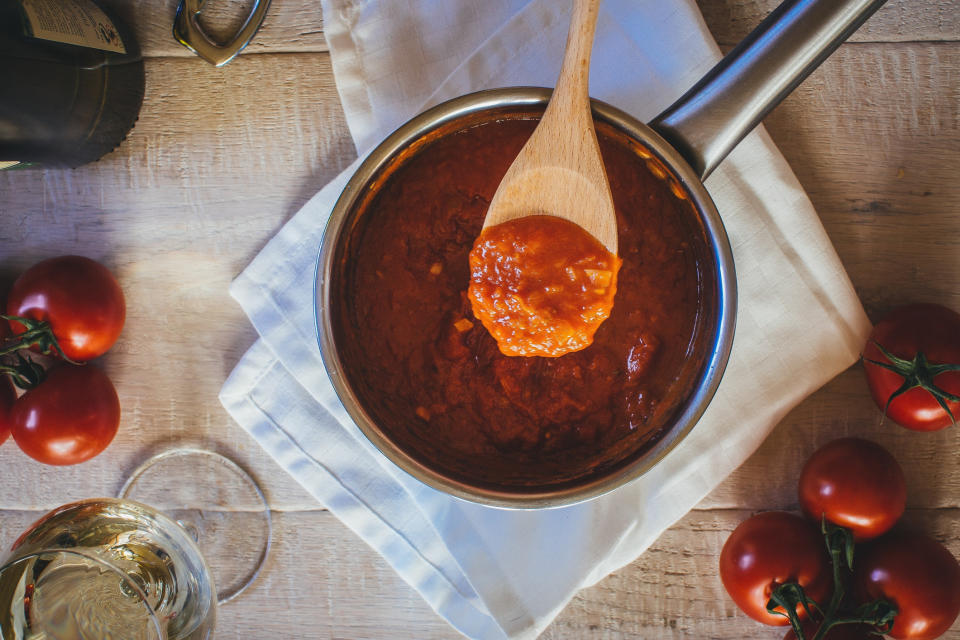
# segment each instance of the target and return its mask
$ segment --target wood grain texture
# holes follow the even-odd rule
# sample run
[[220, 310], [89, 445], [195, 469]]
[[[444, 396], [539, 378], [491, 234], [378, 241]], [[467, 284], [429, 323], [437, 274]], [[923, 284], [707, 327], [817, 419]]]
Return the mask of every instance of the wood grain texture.
[[[329, 67], [316, 0], [274, 0], [265, 25], [246, 52], [225, 68], [214, 69], [176, 44], [169, 35], [175, 2], [138, 3], [110, 0], [135, 25], [147, 56], [148, 92], [140, 120], [126, 144], [101, 162], [78, 170], [0, 172], [0, 289], [29, 264], [58, 253], [86, 253], [116, 270], [128, 295], [129, 323], [119, 343], [101, 363], [118, 386], [125, 418], [117, 439], [104, 455], [76, 468], [56, 469], [29, 462], [11, 442], [0, 447], [5, 480], [0, 486], [0, 544], [7, 544], [45, 509], [76, 499], [114, 493], [127, 473], [149, 454], [175, 443], [211, 447], [236, 458], [262, 481], [276, 512], [277, 536], [269, 566], [251, 592], [221, 610], [217, 638], [458, 638], [376, 553], [312, 500], [227, 415], [216, 398], [223, 380], [256, 335], [226, 287], [290, 216], [355, 157]], [[870, 22], [767, 118], [766, 126], [806, 189], [872, 319], [896, 305], [915, 300], [939, 301], [960, 310], [960, 11], [955, 0], [891, 0]], [[634, 562], [577, 595], [542, 637], [550, 640], [782, 638], [783, 631], [765, 628], [744, 617], [724, 594], [716, 574], [718, 549], [737, 523], [759, 509], [796, 509], [795, 483], [804, 458], [826, 441], [844, 435], [870, 436], [894, 452], [908, 476], [908, 524], [931, 534], [960, 556], [960, 429], [920, 435], [881, 421], [856, 365], [796, 406], [748, 461]], [[707, 22], [720, 43], [732, 45], [775, 6], [777, 0], [698, 0]], [[225, 31], [242, 13], [244, 2], [209, 0], [212, 31]], [[960, 622], [944, 638], [960, 640]]]
[[956, 234], [943, 231], [960, 229], [960, 171], [957, 166], [960, 149], [960, 47], [956, 44], [856, 44], [840, 49], [768, 118], [767, 127], [808, 193], [866, 307], [874, 318], [888, 308], [911, 301], [936, 301], [960, 309], [960, 252], [956, 251]]
[[[889, 0], [850, 38], [852, 42], [960, 41], [960, 7], [955, 0], [920, 2], [912, 0]], [[715, 39], [722, 45], [735, 45], [780, 4], [780, 0], [697, 0], [698, 5]]]
[[[855, 42], [960, 41], [960, 10], [955, 0], [890, 0], [850, 39]], [[322, 27], [322, 17], [317, 0], [274, 0], [262, 26], [243, 54], [294, 52], [316, 52], [328, 50]], [[133, 3], [122, 0], [106, 0], [134, 29], [146, 57], [166, 56], [189, 57], [193, 55], [175, 41], [172, 35], [172, 26], [178, 0]], [[721, 45], [732, 45], [737, 43], [779, 4], [778, 0], [698, 0], [698, 4], [713, 35]], [[205, 28], [211, 36], [222, 41], [238, 28], [251, 6], [250, 0], [207, 0], [202, 19]]]

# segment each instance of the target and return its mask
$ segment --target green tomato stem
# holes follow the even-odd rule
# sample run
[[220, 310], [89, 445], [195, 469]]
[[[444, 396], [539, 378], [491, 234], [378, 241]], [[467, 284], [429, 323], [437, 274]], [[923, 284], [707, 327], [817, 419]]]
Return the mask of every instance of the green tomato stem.
[[891, 403], [895, 398], [912, 389], [917, 388], [924, 389], [934, 397], [939, 405], [949, 416], [954, 426], [959, 423], [946, 402], [960, 402], [960, 397], [938, 387], [934, 382], [935, 376], [948, 371], [960, 371], [960, 364], [953, 363], [939, 364], [931, 364], [923, 352], [919, 350], [912, 360], [907, 360], [894, 355], [874, 340], [873, 343], [888, 362], [866, 359], [865, 361], [888, 370], [902, 377], [903, 381], [900, 387], [890, 394], [883, 411], [885, 417]]
[[[772, 592], [767, 605], [768, 612], [786, 616], [799, 640], [805, 640], [800, 619], [796, 611], [798, 605], [802, 605], [808, 616], [810, 616], [810, 607], [819, 610], [819, 605], [812, 599], [807, 596], [801, 585], [793, 582], [788, 582], [777, 586]], [[776, 611], [777, 607], [783, 608], [784, 612]]]
[[844, 582], [841, 563], [849, 570], [852, 570], [852, 553], [853, 543], [850, 531], [842, 527], [838, 527], [830, 523], [824, 518], [820, 524], [831, 561], [834, 587], [832, 596], [824, 614], [824, 620], [811, 640], [821, 640], [832, 626], [839, 623], [831, 622], [836, 614], [845, 595]]
[[81, 364], [68, 357], [60, 346], [49, 323], [25, 317], [0, 314], [0, 318], [9, 321], [17, 322], [25, 327], [24, 331], [9, 338], [0, 346], [0, 357], [28, 349], [36, 345], [42, 354], [55, 355], [72, 364]]
[[[830, 601], [825, 609], [806, 595], [803, 588], [797, 583], [787, 583], [779, 585], [774, 590], [767, 605], [767, 611], [787, 616], [798, 640], [807, 640], [796, 610], [798, 605], [802, 605], [810, 617], [810, 610], [814, 609], [824, 617], [811, 640], [822, 640], [833, 627], [843, 624], [867, 624], [875, 627], [882, 632], [889, 632], [898, 611], [892, 603], [881, 599], [863, 604], [853, 611], [840, 611], [846, 594], [844, 572], [852, 572], [854, 547], [853, 535], [848, 529], [833, 524], [822, 519], [821, 528], [831, 560], [834, 588]], [[782, 607], [786, 613], [778, 611], [776, 607]]]
[[18, 362], [14, 365], [10, 365], [0, 362], [0, 372], [4, 373], [10, 376], [14, 384], [21, 389], [28, 390], [34, 388], [46, 379], [46, 373], [43, 367], [36, 363], [28, 357], [25, 358], [21, 353], [17, 354]]

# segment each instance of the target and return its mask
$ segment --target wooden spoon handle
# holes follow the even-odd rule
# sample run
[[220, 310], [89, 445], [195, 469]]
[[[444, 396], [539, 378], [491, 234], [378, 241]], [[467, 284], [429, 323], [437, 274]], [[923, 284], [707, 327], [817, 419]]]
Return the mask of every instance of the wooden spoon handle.
[[552, 215], [574, 222], [592, 235], [612, 253], [617, 253], [616, 214], [593, 122], [588, 86], [591, 51], [597, 20], [600, 0], [573, 0], [573, 9], [560, 78], [544, 114], [531, 136], [505, 174], [491, 202], [484, 220], [484, 229], [519, 217], [542, 214]]
[[600, 0], [574, 0], [570, 25], [559, 79], [549, 107], [566, 111], [568, 116], [574, 114], [589, 115], [589, 75], [592, 47], [599, 10]]

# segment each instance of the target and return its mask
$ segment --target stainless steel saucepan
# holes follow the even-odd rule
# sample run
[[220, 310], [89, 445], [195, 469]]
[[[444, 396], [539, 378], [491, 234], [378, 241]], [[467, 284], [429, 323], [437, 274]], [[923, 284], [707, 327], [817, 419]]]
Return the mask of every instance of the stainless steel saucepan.
[[730, 245], [721, 220], [702, 181], [757, 123], [882, 5], [885, 0], [787, 0], [686, 94], [647, 125], [611, 106], [594, 100], [594, 117], [643, 145], [671, 171], [696, 208], [707, 235], [718, 301], [715, 324], [703, 339], [711, 341], [710, 355], [685, 403], [654, 446], [638, 452], [626, 465], [561, 487], [499, 488], [454, 478], [400, 448], [365, 407], [365, 402], [351, 381], [332, 312], [350, 234], [363, 214], [362, 203], [386, 167], [405, 157], [405, 150], [451, 124], [510, 107], [545, 107], [550, 93], [545, 89], [504, 89], [485, 91], [454, 99], [413, 118], [390, 136], [364, 161], [343, 191], [327, 224], [319, 252], [315, 295], [318, 335], [324, 362], [340, 400], [369, 440], [402, 469], [429, 485], [460, 498], [482, 503], [519, 508], [537, 508], [570, 504], [600, 495], [644, 474], [680, 442], [701, 417], [718, 386], [731, 349], [736, 313], [736, 282]]

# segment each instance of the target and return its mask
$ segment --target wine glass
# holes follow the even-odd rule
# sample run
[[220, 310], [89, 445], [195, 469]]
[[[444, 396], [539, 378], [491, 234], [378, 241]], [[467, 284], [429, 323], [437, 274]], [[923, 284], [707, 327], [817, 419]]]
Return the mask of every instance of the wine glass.
[[272, 524], [269, 506], [263, 492], [255, 480], [235, 462], [217, 452], [193, 448], [176, 448], [151, 457], [131, 474], [118, 493], [118, 497], [148, 504], [168, 515], [191, 534], [207, 561], [217, 588], [217, 601], [221, 605], [235, 598], [248, 588], [259, 575], [271, 548]]
[[167, 516], [144, 504], [111, 498], [99, 498], [72, 503], [55, 509], [33, 524], [14, 544], [12, 550], [0, 567], [0, 637], [21, 640], [202, 640], [212, 637], [217, 607], [214, 583], [204, 559], [189, 533]]

